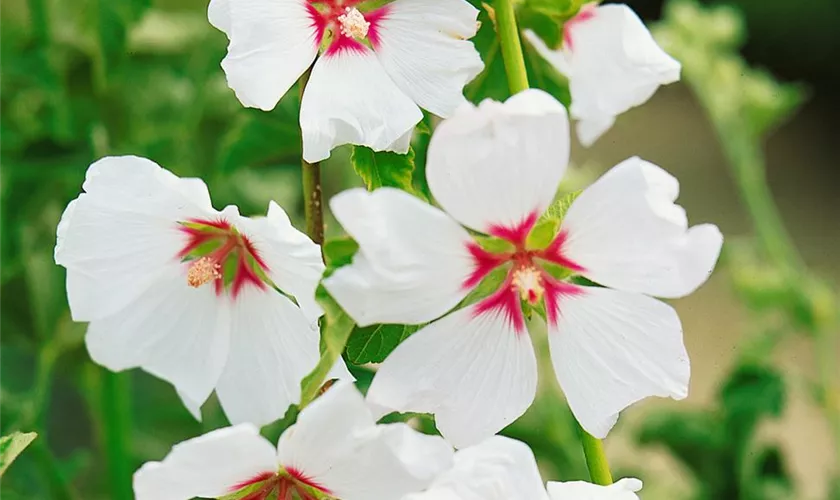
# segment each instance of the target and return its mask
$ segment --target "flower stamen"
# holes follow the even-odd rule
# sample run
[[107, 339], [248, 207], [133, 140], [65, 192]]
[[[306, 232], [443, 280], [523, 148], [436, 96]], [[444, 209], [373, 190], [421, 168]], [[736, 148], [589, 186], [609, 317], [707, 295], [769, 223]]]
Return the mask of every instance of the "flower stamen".
[[528, 266], [517, 269], [513, 272], [512, 281], [513, 286], [518, 289], [521, 299], [534, 305], [543, 297], [545, 290], [542, 283], [542, 277], [540, 272], [535, 266]]
[[213, 259], [205, 256], [194, 261], [189, 267], [187, 274], [187, 282], [189, 286], [196, 288], [222, 277], [220, 270], [221, 267], [219, 263]]
[[355, 8], [347, 7], [345, 9], [345, 13], [337, 17], [337, 19], [341, 26], [340, 30], [342, 35], [356, 39], [363, 39], [367, 36], [370, 26], [370, 22], [366, 21], [362, 13]]

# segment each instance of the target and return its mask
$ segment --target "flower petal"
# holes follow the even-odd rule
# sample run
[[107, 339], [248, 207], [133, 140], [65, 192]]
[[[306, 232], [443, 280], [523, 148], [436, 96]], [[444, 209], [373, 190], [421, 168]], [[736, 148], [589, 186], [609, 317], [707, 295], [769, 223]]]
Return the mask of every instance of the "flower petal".
[[458, 451], [455, 455], [455, 464], [453, 468], [440, 475], [429, 489], [422, 493], [408, 496], [405, 500], [439, 500], [443, 499], [462, 500], [472, 499], [491, 500], [548, 500], [532, 450], [525, 443], [502, 436], [493, 436], [479, 444]]
[[236, 224], [247, 236], [262, 260], [266, 263], [268, 269], [267, 274], [282, 291], [293, 296], [311, 322], [315, 321], [323, 312], [315, 299], [315, 292], [324, 270], [324, 266], [320, 248], [307, 236], [292, 225], [286, 212], [273, 201], [270, 201], [267, 216], [263, 218], [240, 218]]
[[609, 287], [663, 297], [674, 298], [688, 295], [705, 282], [713, 270], [721, 249], [722, 237], [717, 227], [708, 223], [688, 228], [685, 210], [673, 203], [679, 193], [679, 183], [675, 178], [656, 165], [635, 157], [624, 161], [612, 169], [578, 196], [564, 218], [561, 230], [568, 234], [561, 250], [565, 257], [586, 269], [583, 273], [587, 278]]
[[216, 387], [218, 397], [225, 413], [231, 423], [249, 422], [259, 426], [265, 425], [282, 417], [290, 404], [298, 403], [300, 399], [300, 382], [315, 366], [319, 358], [319, 333], [296, 305], [284, 296], [272, 289], [260, 290], [255, 287], [244, 287], [232, 305], [230, 352], [226, 365]]
[[477, 315], [473, 306], [457, 311], [425, 327], [400, 344], [383, 363], [375, 376], [367, 395], [369, 403], [391, 411], [409, 411], [435, 413], [438, 429], [447, 440], [458, 448], [473, 445], [494, 434], [523, 414], [535, 397], [537, 377], [536, 361], [530, 338], [526, 333], [518, 334], [503, 314], [492, 311]]
[[472, 261], [466, 245], [473, 240], [463, 228], [441, 211], [400, 190], [389, 188], [381, 188], [369, 193], [362, 189], [348, 190], [332, 198], [330, 205], [334, 214], [346, 230], [361, 246], [351, 265], [338, 268], [323, 284], [358, 324], [389, 323], [417, 324], [435, 319], [459, 303], [469, 291], [462, 286], [472, 270]]
[[216, 498], [231, 493], [238, 485], [264, 473], [277, 473], [277, 466], [274, 447], [260, 435], [257, 428], [248, 423], [236, 426], [219, 429], [175, 445], [162, 462], [146, 462], [134, 475], [134, 491], [136, 500], [188, 500], [194, 497]]
[[603, 5], [595, 8], [583, 18], [569, 22], [565, 36], [570, 43], [564, 45], [561, 56], [549, 57], [547, 47], [534, 42], [534, 35], [528, 38], [543, 56], [568, 78], [572, 102], [570, 109], [571, 117], [581, 121], [578, 125], [579, 139], [587, 147], [605, 130], [604, 125], [618, 115], [647, 101], [659, 86], [678, 81], [680, 74], [680, 64], [663, 51], [656, 43], [639, 17], [627, 5]]
[[188, 218], [212, 216], [213, 212], [206, 186], [199, 179], [181, 179], [147, 159], [131, 156], [103, 158], [89, 167], [83, 188], [86, 192], [68, 205], [58, 226], [55, 253], [55, 262], [68, 269], [67, 292], [73, 318], [77, 321], [90, 321], [114, 314], [140, 295], [157, 279], [168, 265], [177, 261], [177, 254], [185, 242], [177, 223]]
[[227, 35], [230, 40], [227, 54], [221, 64], [227, 78], [228, 84], [243, 105], [268, 111], [272, 109], [280, 99], [312, 63], [316, 57], [322, 34], [317, 22], [313, 18], [306, 0], [211, 0], [208, 10], [209, 22]]
[[431, 191], [444, 210], [465, 225], [478, 231], [489, 232], [491, 226], [514, 227], [533, 213], [541, 214], [551, 203], [567, 165], [569, 154], [569, 131], [567, 113], [560, 103], [543, 91], [531, 89], [511, 97], [504, 104], [485, 99], [477, 108], [467, 104], [460, 108], [453, 117], [438, 126], [429, 144], [426, 174]]
[[[368, 146], [376, 151], [390, 150], [395, 146], [403, 147], [407, 145], [405, 141], [398, 141], [422, 119], [422, 111], [393, 83], [372, 51], [363, 45], [358, 45], [325, 54], [316, 61], [303, 95], [300, 114], [300, 122], [303, 138], [303, 157], [308, 162], [316, 162], [328, 158], [332, 149], [342, 144], [351, 144]], [[406, 149], [394, 149], [399, 153], [407, 153]]]
[[641, 490], [643, 484], [640, 480], [633, 478], [623, 478], [613, 484], [607, 486], [603, 486], [581, 481], [557, 482], [548, 482], [547, 485], [548, 492], [551, 500], [639, 500], [639, 498], [635, 493]]
[[425, 447], [413, 452], [436, 462], [440, 462], [444, 444], [437, 438], [409, 438], [398, 433], [407, 432], [389, 426], [377, 427], [370, 412], [361, 395], [350, 382], [338, 382], [323, 395], [301, 411], [298, 421], [281, 436], [278, 446], [279, 461], [284, 467], [296, 470], [314, 484], [330, 492], [332, 496], [346, 500], [390, 500], [424, 487], [432, 480], [428, 476], [436, 470], [427, 464], [425, 469], [415, 462], [418, 456], [406, 456], [403, 447], [408, 444]]
[[372, 24], [373, 31], [370, 37], [375, 52], [386, 71], [401, 90], [420, 106], [441, 117], [449, 117], [458, 106], [466, 102], [462, 92], [464, 85], [476, 77], [482, 70], [484, 66], [472, 42], [467, 40], [476, 34], [478, 10], [463, 0], [398, 0], [373, 13], [377, 18]]
[[671, 397], [680, 400], [687, 396], [690, 371], [689, 359], [683, 342], [681, 325], [677, 314], [669, 305], [644, 295], [602, 288], [582, 287], [579, 294], [564, 295], [559, 299], [557, 324], [549, 325], [549, 340], [552, 360], [556, 375], [573, 413], [584, 429], [595, 437], [604, 438], [616, 421], [619, 412], [634, 403], [649, 396]]
[[111, 370], [117, 371], [140, 366], [146, 371], [173, 384], [189, 401], [200, 406], [213, 390], [227, 358], [229, 335], [229, 310], [226, 299], [217, 296], [212, 286], [206, 286], [196, 289], [188, 286], [184, 269], [179, 263], [173, 263], [166, 268], [159, 279], [124, 309], [108, 317], [90, 322], [85, 339], [88, 351], [93, 360]]

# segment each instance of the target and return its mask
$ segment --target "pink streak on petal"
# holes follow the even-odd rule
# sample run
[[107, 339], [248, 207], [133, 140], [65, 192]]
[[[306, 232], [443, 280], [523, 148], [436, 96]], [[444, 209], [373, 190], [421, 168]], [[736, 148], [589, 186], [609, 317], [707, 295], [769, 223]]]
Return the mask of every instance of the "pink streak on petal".
[[499, 266], [510, 260], [511, 254], [495, 254], [487, 251], [478, 244], [474, 242], [467, 243], [467, 249], [473, 259], [473, 268], [471, 273], [462, 284], [463, 289], [471, 289], [479, 284], [483, 278], [487, 276], [492, 271]]
[[243, 242], [246, 249], [249, 254], [253, 257], [256, 262], [261, 268], [264, 271], [268, 272], [269, 268], [264, 260], [261, 256], [259, 251], [247, 237], [243, 236]]
[[179, 229], [183, 232], [189, 235], [189, 239], [185, 246], [177, 253], [177, 258], [183, 258], [199, 246], [217, 237], [217, 235], [211, 233], [200, 231], [182, 226]]
[[489, 313], [503, 314], [514, 330], [518, 334], [525, 332], [525, 324], [518, 294], [512, 284], [510, 275], [500, 289], [476, 304], [473, 310], [473, 317], [477, 317], [482, 314]]
[[576, 16], [566, 22], [563, 28], [563, 38], [564, 48], [567, 47], [570, 51], [573, 50], [573, 40], [571, 30], [579, 23], [594, 18], [598, 4], [592, 3], [583, 6]]
[[257, 474], [249, 479], [236, 484], [228, 489], [232, 492], [238, 491], [246, 487], [268, 480], [275, 477], [275, 472], [264, 472]]
[[307, 12], [312, 22], [311, 27], [316, 30], [316, 36], [315, 45], [318, 46], [321, 44], [328, 22], [325, 16], [314, 7], [311, 3], [307, 2], [306, 5]]
[[237, 267], [235, 273], [233, 282], [231, 286], [231, 296], [235, 300], [241, 290], [246, 284], [251, 283], [259, 289], [266, 289], [267, 287], [265, 283], [256, 275], [244, 256], [240, 254], [237, 261]]
[[328, 495], [332, 494], [331, 490], [330, 490], [316, 482], [316, 481], [306, 475], [301, 471], [296, 468], [292, 467], [285, 467], [286, 472], [300, 482], [318, 490]]
[[230, 230], [231, 224], [226, 220], [221, 218], [213, 219], [192, 218], [187, 220], [187, 222], [209, 226], [214, 227], [218, 229], [225, 230]]
[[536, 223], [539, 215], [537, 211], [531, 211], [520, 223], [513, 227], [509, 227], [501, 225], [491, 225], [488, 229], [488, 234], [500, 238], [504, 239], [512, 243], [519, 249], [524, 249], [526, 240], [528, 235]]
[[365, 17], [370, 24], [367, 36], [373, 48], [376, 49], [380, 46], [379, 23], [386, 18], [390, 12], [390, 6], [387, 5], [364, 15]]
[[549, 246], [543, 250], [535, 253], [536, 257], [555, 263], [578, 273], [585, 272], [585, 268], [576, 263], [562, 254], [563, 246], [568, 237], [568, 230], [563, 230], [557, 234]]
[[364, 54], [367, 49], [363, 44], [350, 37], [339, 34], [335, 40], [330, 45], [324, 54], [325, 57], [336, 56], [346, 52], [354, 52], [360, 54]]
[[558, 318], [561, 314], [560, 307], [560, 299], [563, 297], [579, 295], [586, 293], [584, 288], [576, 285], [556, 280], [547, 273], [542, 272], [542, 282], [544, 290], [544, 296], [546, 311], [546, 318], [549, 326], [556, 326]]

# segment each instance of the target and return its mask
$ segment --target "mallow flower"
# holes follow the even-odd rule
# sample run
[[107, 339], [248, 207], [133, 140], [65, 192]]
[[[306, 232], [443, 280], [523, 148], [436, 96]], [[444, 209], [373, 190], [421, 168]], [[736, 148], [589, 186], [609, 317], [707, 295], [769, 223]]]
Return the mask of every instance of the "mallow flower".
[[[442, 211], [398, 189], [348, 190], [330, 200], [334, 215], [360, 246], [350, 265], [338, 268], [323, 284], [360, 326], [382, 323], [428, 324], [400, 344], [381, 365], [366, 396], [379, 413], [404, 411], [433, 413], [442, 435], [458, 448], [479, 443], [519, 417], [534, 400], [538, 369], [522, 306], [545, 313], [554, 371], [576, 418], [589, 433], [602, 439], [615, 423], [621, 410], [650, 395], [684, 398], [687, 394], [690, 368], [678, 316], [674, 309], [650, 296], [673, 298], [689, 294], [708, 279], [718, 257], [723, 238], [715, 225], [705, 224], [688, 228], [685, 211], [674, 203], [679, 191], [678, 181], [658, 166], [633, 157], [612, 168], [574, 200], [551, 243], [535, 246], [528, 237], [553, 201], [568, 160], [570, 143], [567, 113], [560, 103], [541, 90], [525, 90], [502, 103], [486, 100], [477, 107], [466, 105], [436, 129], [428, 148], [426, 172], [429, 186]], [[503, 276], [493, 292], [474, 304], [456, 308], [490, 274]], [[580, 275], [602, 287], [581, 284]]]
[[589, 146], [611, 127], [618, 115], [647, 101], [661, 85], [679, 81], [681, 65], [659, 47], [641, 20], [627, 5], [619, 4], [599, 5], [592, 3], [584, 6], [575, 17], [564, 24], [562, 46], [556, 50], [550, 49], [534, 32], [526, 31], [524, 36], [548, 62], [568, 78], [571, 97], [570, 115], [577, 121], [578, 138], [583, 145]]
[[[85, 340], [92, 360], [114, 371], [138, 367], [173, 384], [189, 410], [199, 419], [199, 407], [215, 389], [228, 420], [262, 425], [282, 417], [289, 405], [300, 400], [300, 380], [313, 369], [319, 357], [319, 334], [316, 324], [321, 312], [313, 296], [324, 266], [317, 245], [293, 227], [284, 211], [272, 201], [265, 217], [251, 219], [241, 216], [233, 205], [221, 211], [213, 210], [206, 185], [199, 179], [178, 177], [148, 159], [126, 156], [104, 158], [89, 166], [81, 195], [69, 203], [58, 226], [54, 261], [67, 269], [66, 290], [73, 320], [89, 322]], [[343, 365], [338, 366], [338, 373], [350, 377]]]
[[465, 100], [461, 89], [484, 69], [480, 57], [469, 39], [476, 34], [478, 11], [465, 0], [397, 0], [368, 11], [361, 0], [211, 0], [208, 11], [210, 23], [226, 34], [230, 41], [227, 55], [222, 63], [229, 84], [243, 105], [270, 111], [308, 67], [313, 66], [302, 97], [300, 113], [304, 160], [314, 162], [327, 158], [334, 147], [344, 144], [364, 145], [376, 150], [407, 152], [413, 127], [422, 119], [421, 107], [441, 117], [447, 117]]
[[439, 472], [451, 467], [453, 450], [442, 438], [418, 433], [405, 424], [377, 425], [362, 396], [350, 382], [342, 381], [335, 384], [320, 397], [301, 411], [295, 424], [284, 431], [276, 447], [260, 435], [256, 427], [246, 423], [219, 429], [175, 445], [162, 461], [145, 463], [134, 475], [134, 491], [136, 500], [187, 500], [194, 497], [213, 498], [222, 497], [255, 500], [299, 498], [303, 500], [325, 499], [348, 500], [397, 500], [407, 493], [425, 488]]

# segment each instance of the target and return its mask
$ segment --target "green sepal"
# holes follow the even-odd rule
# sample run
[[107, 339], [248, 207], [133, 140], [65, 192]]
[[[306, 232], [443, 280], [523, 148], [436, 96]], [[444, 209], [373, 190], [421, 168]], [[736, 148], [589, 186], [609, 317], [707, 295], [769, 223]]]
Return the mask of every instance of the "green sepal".
[[16, 432], [6, 436], [0, 437], [0, 478], [4, 474], [9, 465], [31, 444], [38, 435], [34, 432], [24, 433], [20, 432]]

